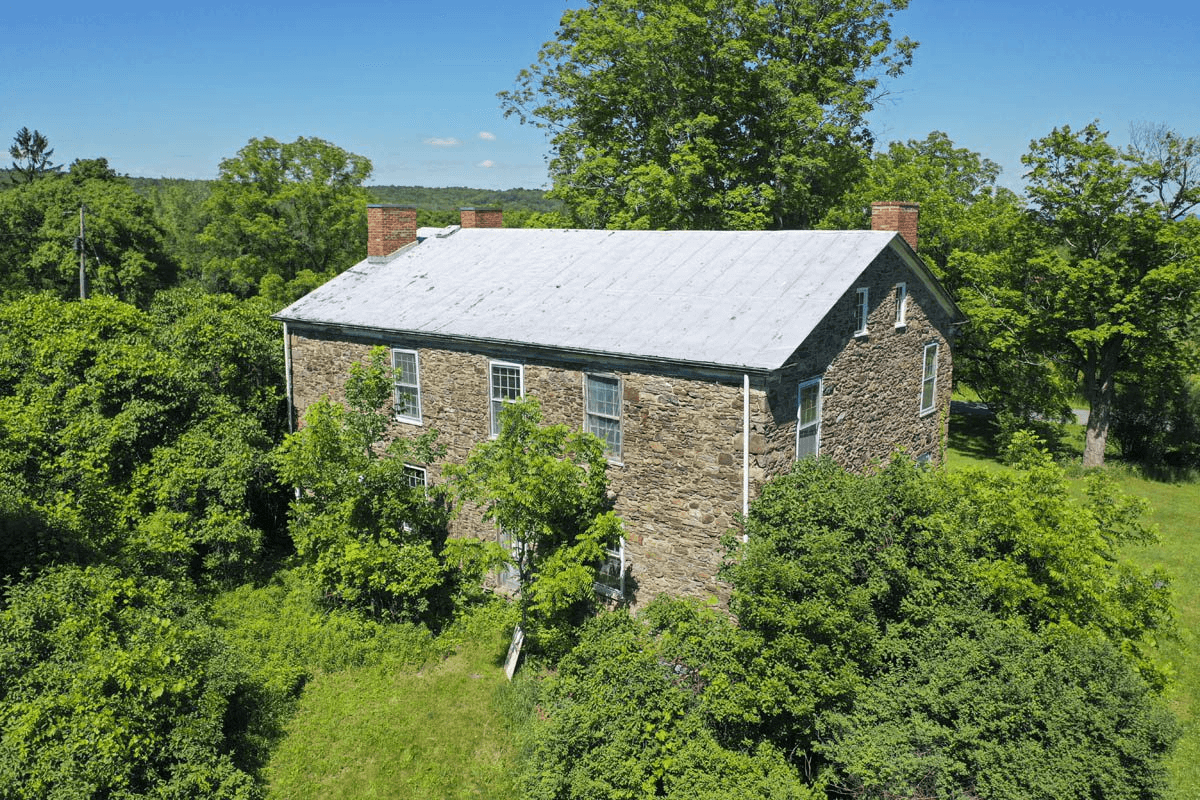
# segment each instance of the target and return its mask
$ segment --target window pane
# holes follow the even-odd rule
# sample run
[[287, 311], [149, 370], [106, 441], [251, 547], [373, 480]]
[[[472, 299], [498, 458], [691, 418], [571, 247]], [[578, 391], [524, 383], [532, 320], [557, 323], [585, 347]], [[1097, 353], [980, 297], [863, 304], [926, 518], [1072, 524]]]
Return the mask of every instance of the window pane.
[[615, 378], [587, 375], [585, 379], [586, 389], [586, 424], [587, 430], [605, 441], [607, 454], [619, 456], [621, 450], [621, 431], [620, 420], [621, 410], [620, 381]]
[[503, 403], [517, 400], [522, 397], [522, 370], [520, 366], [496, 364], [492, 363], [491, 368], [491, 436], [498, 436], [500, 432], [500, 413]]
[[921, 404], [921, 411], [925, 412], [934, 408], [935, 404], [936, 375], [938, 347], [935, 343], [927, 346], [924, 351], [924, 357]]
[[427, 484], [426, 470], [416, 467], [404, 466], [404, 477], [407, 483], [410, 488], [425, 488]]
[[418, 361], [416, 352], [392, 350], [394, 393], [394, 410], [399, 417], [420, 421], [421, 416]]
[[818, 406], [820, 383], [815, 383], [800, 388], [800, 396], [798, 418], [800, 426], [805, 427], [816, 424], [818, 420]]
[[595, 416], [588, 416], [588, 432], [605, 441], [607, 453], [619, 453], [621, 444], [621, 434], [619, 421]]
[[606, 550], [606, 557], [599, 567], [596, 578], [596, 587], [601, 593], [618, 598], [623, 595], [623, 558], [622, 547]]

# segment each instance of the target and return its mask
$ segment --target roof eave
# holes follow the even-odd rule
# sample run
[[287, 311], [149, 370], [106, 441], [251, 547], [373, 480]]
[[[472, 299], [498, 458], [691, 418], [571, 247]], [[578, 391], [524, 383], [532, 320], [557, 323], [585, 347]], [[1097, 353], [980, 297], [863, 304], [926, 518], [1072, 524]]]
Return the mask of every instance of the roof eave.
[[744, 375], [767, 376], [781, 365], [768, 366], [760, 365], [731, 364], [646, 355], [538, 344], [515, 340], [481, 337], [473, 337], [323, 322], [287, 316], [280, 312], [270, 316], [274, 320], [287, 324], [291, 330], [308, 329], [328, 334], [347, 335], [376, 340], [385, 345], [395, 343], [396, 339], [447, 349], [495, 352], [497, 356], [526, 353], [551, 361], [569, 362], [596, 361], [622, 365], [635, 369], [649, 367], [653, 372], [682, 371], [703, 376], [726, 378], [739, 378]]

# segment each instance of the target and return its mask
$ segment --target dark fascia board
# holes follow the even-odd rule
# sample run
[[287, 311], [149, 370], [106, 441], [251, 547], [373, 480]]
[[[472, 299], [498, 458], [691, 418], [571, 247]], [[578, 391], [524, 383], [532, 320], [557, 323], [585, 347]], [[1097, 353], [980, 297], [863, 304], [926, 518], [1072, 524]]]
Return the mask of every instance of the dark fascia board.
[[952, 325], [961, 325], [966, 323], [968, 319], [926, 264], [915, 252], [904, 237], [897, 233], [890, 242], [890, 246], [902, 258], [912, 271], [916, 275], [944, 309], [952, 318]]
[[441, 335], [410, 331], [330, 324], [290, 318], [275, 313], [272, 318], [287, 325], [289, 332], [314, 332], [330, 338], [352, 338], [392, 346], [400, 342], [462, 352], [469, 352], [517, 361], [529, 359], [579, 368], [589, 366], [614, 370], [625, 369], [630, 371], [740, 384], [744, 375], [765, 378], [777, 369], [697, 362], [530, 344], [517, 341]]

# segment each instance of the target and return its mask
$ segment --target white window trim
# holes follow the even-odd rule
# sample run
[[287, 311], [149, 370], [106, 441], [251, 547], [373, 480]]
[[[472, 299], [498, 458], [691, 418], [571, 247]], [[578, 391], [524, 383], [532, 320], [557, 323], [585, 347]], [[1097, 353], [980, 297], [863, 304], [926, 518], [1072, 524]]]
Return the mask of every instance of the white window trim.
[[598, 581], [594, 583], [594, 592], [616, 600], [624, 599], [625, 575], [626, 568], [625, 545], [624, 535], [619, 540], [616, 548], [605, 548], [605, 561], [615, 556], [618, 560], [620, 568], [619, 575], [619, 588], [614, 588], [603, 584]]
[[906, 283], [901, 282], [896, 285], [896, 316], [895, 327], [899, 329], [906, 327], [907, 297], [907, 288]]
[[[937, 381], [939, 346], [938, 342], [932, 342], [925, 345], [922, 355], [922, 377], [919, 395], [920, 413], [922, 417], [935, 412], [937, 405]], [[932, 381], [932, 390], [930, 394], [930, 404], [927, 408], [924, 404], [925, 385]], [[926, 366], [929, 362], [928, 355], [931, 348], [934, 352], [932, 364], [932, 375], [926, 374]]]
[[[592, 372], [583, 374], [584, 424], [584, 430], [590, 432], [589, 423], [589, 417], [593, 416], [616, 421], [618, 428], [620, 445], [615, 452], [606, 452], [606, 456], [609, 462], [621, 465], [622, 461], [624, 442], [623, 409], [623, 381], [619, 376], [609, 373]], [[588, 382], [589, 378], [599, 378], [609, 380], [615, 380], [617, 384], [618, 414], [614, 416], [590, 411], [589, 406]]]
[[869, 287], [860, 287], [856, 289], [857, 307], [857, 325], [854, 336], [864, 336], [868, 334], [869, 302]]
[[500, 421], [498, 411], [494, 405], [496, 388], [494, 384], [494, 367], [513, 368], [518, 370], [520, 385], [520, 397], [525, 398], [524, 364], [495, 360], [490, 360], [488, 369], [489, 385], [488, 407], [489, 429], [489, 439], [495, 439], [499, 434]]
[[811, 378], [801, 382], [798, 387], [796, 421], [797, 421], [795, 443], [794, 460], [799, 460], [801, 456], [800, 451], [800, 433], [803, 428], [800, 424], [801, 400], [803, 389], [814, 384], [817, 386], [817, 403], [815, 429], [816, 427], [815, 438], [816, 445], [812, 455], [817, 458], [820, 454], [821, 444], [822, 410], [823, 402], [823, 375]]
[[404, 463], [403, 467], [404, 467], [406, 478], [410, 475], [410, 470], [415, 478], [418, 472], [421, 483], [421, 487], [428, 488], [428, 473], [425, 467], [407, 463]]
[[[399, 421], [419, 425], [423, 424], [422, 397], [421, 398], [419, 353], [415, 350], [400, 348], [391, 348], [393, 375], [393, 408], [397, 409], [396, 397], [397, 390], [402, 387], [415, 390], [417, 411], [415, 416], [402, 415], [398, 410], [394, 412], [395, 419]], [[396, 354], [412, 354], [416, 373], [411, 384], [407, 376], [399, 375], [403, 380], [398, 379], [396, 371]]]

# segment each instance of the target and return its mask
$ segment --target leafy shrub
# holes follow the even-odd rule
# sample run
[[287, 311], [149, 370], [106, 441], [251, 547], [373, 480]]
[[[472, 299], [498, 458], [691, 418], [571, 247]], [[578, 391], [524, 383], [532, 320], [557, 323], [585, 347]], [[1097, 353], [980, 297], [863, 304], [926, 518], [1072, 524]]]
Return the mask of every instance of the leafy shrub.
[[257, 797], [260, 793], [250, 773], [261, 753], [249, 745], [260, 735], [253, 700], [260, 691], [239, 660], [182, 589], [157, 579], [126, 577], [112, 568], [66, 567], [48, 570], [36, 579], [10, 587], [0, 621], [0, 798], [206, 797], [238, 799]]
[[376, 347], [367, 363], [354, 363], [345, 386], [347, 405], [324, 398], [306, 409], [303, 428], [286, 438], [275, 454], [280, 479], [300, 490], [291, 505], [291, 532], [298, 554], [309, 566], [332, 603], [368, 610], [375, 616], [414, 621], [426, 614], [439, 595], [444, 597], [451, 582], [441, 554], [446, 538], [450, 511], [437, 487], [412, 486], [407, 478], [405, 462], [429, 463], [440, 455], [434, 431], [415, 439], [397, 438], [382, 444], [391, 415], [383, 409], [389, 400], [393, 383], [385, 349]]

